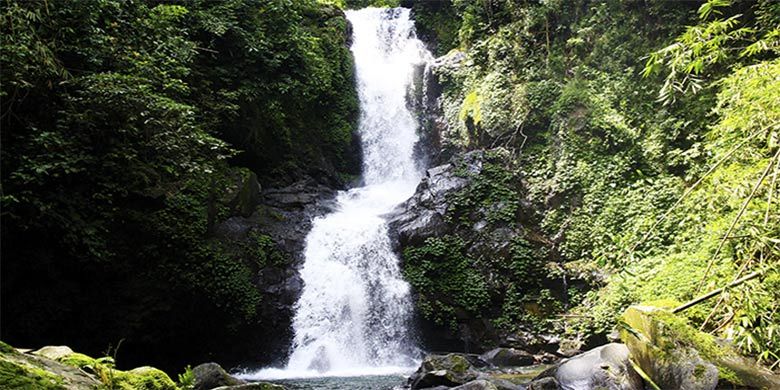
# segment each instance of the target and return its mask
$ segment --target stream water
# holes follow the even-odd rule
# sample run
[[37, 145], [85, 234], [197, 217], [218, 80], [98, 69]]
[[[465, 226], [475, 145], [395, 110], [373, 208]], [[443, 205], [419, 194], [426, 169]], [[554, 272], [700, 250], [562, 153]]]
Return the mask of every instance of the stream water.
[[293, 318], [294, 340], [287, 367], [266, 369], [242, 375], [243, 379], [278, 381], [294, 389], [322, 389], [327, 388], [380, 389], [403, 383], [402, 375], [411, 373], [416, 367], [420, 353], [411, 324], [412, 306], [409, 286], [402, 278], [397, 255], [393, 252], [384, 215], [412, 195], [424, 171], [414, 157], [414, 148], [418, 140], [418, 124], [407, 102], [415, 67], [430, 60], [432, 56], [416, 36], [408, 8], [367, 8], [346, 13], [353, 27], [352, 51], [355, 59], [357, 84], [361, 111], [359, 126], [363, 152], [363, 186], [338, 194], [336, 211], [314, 220], [312, 228], [306, 239], [305, 261], [300, 273], [305, 285]]

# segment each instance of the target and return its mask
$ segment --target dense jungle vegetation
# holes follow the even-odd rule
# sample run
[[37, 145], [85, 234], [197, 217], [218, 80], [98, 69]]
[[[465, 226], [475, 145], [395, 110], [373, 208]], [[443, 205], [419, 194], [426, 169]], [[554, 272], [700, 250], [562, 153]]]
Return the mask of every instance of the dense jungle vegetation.
[[[262, 186], [286, 185], [308, 175], [338, 187], [361, 173], [354, 131], [358, 112], [347, 23], [341, 9], [371, 5], [412, 7], [420, 35], [443, 60], [435, 72], [442, 86], [441, 114], [447, 126], [440, 136], [440, 162], [469, 149], [491, 149], [484, 172], [454, 199], [450, 222], [463, 228], [403, 251], [405, 274], [418, 294], [418, 311], [426, 318], [449, 326], [462, 314], [487, 319], [501, 331], [556, 332], [580, 339], [602, 339], [618, 325], [617, 316], [630, 304], [644, 302], [674, 306], [754, 272], [760, 276], [682, 313], [700, 329], [733, 339], [741, 350], [771, 366], [780, 361], [780, 77], [780, 3], [774, 1], [462, 0], [229, 0], [223, 1], [3, 0], [1, 20], [2, 120], [2, 340], [18, 346], [66, 343], [95, 356], [124, 339], [118, 364], [149, 363], [176, 370], [186, 364], [215, 358], [230, 363], [253, 354], [242, 338], [267, 322], [256, 309], [255, 273], [269, 261], [279, 261], [271, 237], [259, 234], [256, 247], [238, 249], [212, 236], [213, 223], [243, 212], [237, 205], [243, 178], [255, 174]], [[487, 224], [523, 231], [512, 239], [507, 260], [469, 256], [465, 249], [475, 244], [467, 232], [475, 209], [488, 209]]]
[[[553, 1], [456, 1], [448, 2], [417, 2], [412, 4], [421, 35], [435, 41], [437, 54], [465, 60], [446, 62], [437, 71], [443, 86], [443, 114], [448, 125], [442, 143], [443, 151], [499, 147], [511, 157], [498, 159], [455, 201], [463, 226], [470, 226], [468, 210], [488, 207], [487, 221], [498, 226], [521, 226], [526, 235], [514, 238], [508, 260], [497, 264], [492, 258], [468, 258], [463, 249], [474, 236], [468, 228], [458, 237], [439, 237], [404, 253], [412, 284], [423, 292], [420, 303], [424, 315], [446, 322], [456, 319], [460, 311], [491, 319], [496, 326], [510, 332], [520, 328], [561, 332], [586, 338], [609, 333], [617, 324], [618, 315], [630, 304], [644, 302], [674, 306], [754, 272], [761, 276], [683, 313], [699, 328], [732, 339], [744, 351], [775, 367], [780, 359], [779, 306], [780, 214], [777, 185], [780, 118], [780, 6], [777, 2]], [[432, 290], [456, 288], [462, 292], [447, 303], [434, 300]]]
[[168, 368], [211, 357], [207, 351], [224, 351], [222, 355], [248, 353], [237, 339], [264, 324], [254, 306], [261, 298], [253, 285], [252, 264], [266, 261], [264, 237], [258, 237], [258, 247], [237, 253], [208, 234], [214, 222], [236, 212], [236, 187], [251, 169], [263, 185], [290, 182], [307, 173], [335, 182], [361, 172], [353, 135], [357, 105], [346, 21], [341, 10], [312, 1], [279, 1], [259, 0], [170, 2], [94, 0], [61, 2], [8, 0], [2, 2], [2, 338], [17, 345], [70, 344], [95, 355], [125, 339], [121, 352], [127, 365], [142, 359]]

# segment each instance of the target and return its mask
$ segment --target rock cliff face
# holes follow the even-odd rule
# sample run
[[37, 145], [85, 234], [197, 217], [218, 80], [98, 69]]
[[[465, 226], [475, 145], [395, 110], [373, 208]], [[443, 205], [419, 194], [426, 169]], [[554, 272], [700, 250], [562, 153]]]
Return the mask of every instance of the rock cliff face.
[[426, 175], [418, 186], [414, 195], [408, 200], [399, 206], [389, 217], [390, 230], [400, 248], [421, 244], [428, 238], [444, 235], [454, 227], [446, 221], [447, 213], [450, 208], [449, 198], [469, 185], [473, 180], [465, 174], [477, 175], [481, 172], [483, 152], [475, 151], [464, 155], [461, 160], [465, 166], [463, 172], [456, 172], [456, 167], [452, 162], [428, 169]]
[[455, 350], [471, 352], [482, 352], [497, 346], [518, 347], [535, 353], [541, 351], [556, 352], [560, 338], [526, 327], [527, 323], [543, 318], [557, 303], [562, 284], [541, 272], [547, 261], [544, 240], [522, 222], [531, 218], [532, 211], [522, 200], [519, 178], [508, 174], [512, 168], [506, 166], [506, 153], [500, 149], [455, 154], [448, 163], [429, 169], [413, 196], [388, 216], [391, 235], [399, 252], [403, 254], [404, 268], [408, 279], [415, 290], [421, 330], [428, 347], [435, 350]]
[[293, 307], [301, 293], [303, 284], [298, 271], [304, 260], [305, 239], [311, 227], [311, 220], [330, 211], [337, 191], [344, 185], [336, 181], [307, 177], [285, 187], [261, 188], [252, 174], [244, 178], [233, 202], [234, 212], [232, 216], [215, 224], [212, 230], [215, 238], [223, 244], [234, 249], [233, 256], [249, 266], [253, 273], [253, 282], [262, 296], [256, 308], [258, 323], [249, 329], [246, 341], [247, 352], [238, 357], [230, 364], [241, 364], [247, 361], [261, 365], [278, 362], [286, 357], [292, 338], [291, 324], [294, 313]]

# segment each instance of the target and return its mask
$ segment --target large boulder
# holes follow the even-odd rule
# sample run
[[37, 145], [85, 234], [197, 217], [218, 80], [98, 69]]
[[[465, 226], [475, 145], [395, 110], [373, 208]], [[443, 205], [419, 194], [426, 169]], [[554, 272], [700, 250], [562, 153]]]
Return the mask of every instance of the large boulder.
[[478, 373], [466, 357], [460, 354], [451, 353], [446, 355], [432, 355], [426, 356], [418, 370], [408, 379], [412, 390], [442, 386], [447, 386], [452, 387], [461, 385], [477, 379]]
[[553, 381], [537, 381], [544, 378], [549, 377], [554, 378], [560, 389], [567, 390], [595, 389], [616, 390], [643, 390], [643, 382], [640, 376], [633, 368], [629, 360], [629, 350], [624, 344], [610, 343], [563, 361], [542, 373], [532, 382], [536, 388], [551, 388]]
[[429, 169], [411, 198], [396, 208], [389, 216], [389, 224], [391, 233], [396, 238], [395, 242], [402, 247], [412, 245], [421, 244], [428, 238], [445, 234], [450, 229], [444, 217], [449, 207], [449, 196], [465, 188], [471, 181], [471, 177], [481, 172], [483, 151], [475, 151], [463, 155], [458, 167], [452, 163], [445, 164]]
[[649, 306], [632, 306], [623, 315], [624, 328], [621, 333], [621, 337], [628, 347], [633, 361], [661, 388], [675, 388], [701, 390], [715, 389], [719, 386], [731, 386], [753, 388], [780, 388], [780, 377], [741, 356], [728, 344], [691, 327], [684, 318], [677, 316], [666, 310]]
[[119, 371], [113, 371], [114, 379], [115, 384], [120, 388], [152, 390], [176, 390], [178, 389], [174, 381], [164, 372], [156, 368], [147, 366], [142, 366], [125, 372]]
[[74, 351], [70, 347], [66, 346], [46, 346], [32, 352], [32, 354], [49, 359], [54, 360], [58, 360], [64, 357], [74, 354]]
[[530, 353], [512, 348], [496, 348], [481, 355], [481, 359], [494, 366], [526, 366], [534, 364], [535, 360], [534, 356]]
[[231, 376], [218, 364], [212, 362], [198, 365], [191, 370], [195, 378], [194, 385], [194, 390], [209, 390], [220, 387], [227, 386], [233, 386], [245, 384], [245, 382]]
[[0, 389], [56, 389], [91, 390], [99, 388], [103, 385], [97, 378], [76, 367], [58, 362], [42, 355], [48, 354], [60, 358], [69, 356], [64, 354], [68, 349], [73, 355], [73, 351], [66, 347], [45, 347], [43, 352], [33, 354], [23, 353], [0, 341]]

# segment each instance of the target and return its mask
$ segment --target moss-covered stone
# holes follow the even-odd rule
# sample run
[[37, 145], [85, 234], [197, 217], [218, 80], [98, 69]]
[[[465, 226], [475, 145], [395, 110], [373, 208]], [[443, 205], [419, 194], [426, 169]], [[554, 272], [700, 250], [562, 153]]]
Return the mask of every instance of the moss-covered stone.
[[99, 388], [101, 384], [96, 378], [78, 369], [38, 355], [22, 353], [7, 344], [2, 343], [0, 353], [0, 389], [31, 389], [52, 390], [57, 389], [80, 390], [90, 390]]
[[74, 354], [66, 355], [56, 360], [62, 363], [74, 367], [78, 368], [93, 367], [96, 365], [96, 359], [81, 353], [72, 353]]
[[144, 366], [128, 371], [122, 371], [114, 370], [114, 385], [120, 389], [125, 390], [177, 390], [176, 384], [170, 378], [166, 373], [158, 369], [152, 367]]
[[708, 334], [701, 332], [690, 326], [685, 318], [677, 316], [667, 310], [651, 306], [632, 306], [623, 315], [623, 327], [620, 338], [628, 345], [632, 359], [661, 388], [713, 389], [719, 384], [728, 384], [753, 388], [780, 388], [780, 378], [738, 354], [732, 346]]
[[0, 353], [12, 353], [16, 350], [13, 347], [1, 341], [0, 342]]
[[453, 353], [445, 355], [428, 355], [423, 361], [420, 367], [410, 378], [410, 384], [412, 389], [418, 389], [443, 385], [451, 387], [461, 385], [476, 379], [477, 375], [468, 359], [462, 355]]
[[6, 389], [31, 389], [52, 390], [67, 389], [63, 384], [62, 379], [42, 369], [31, 366], [20, 364], [6, 360], [0, 358], [0, 387]]

